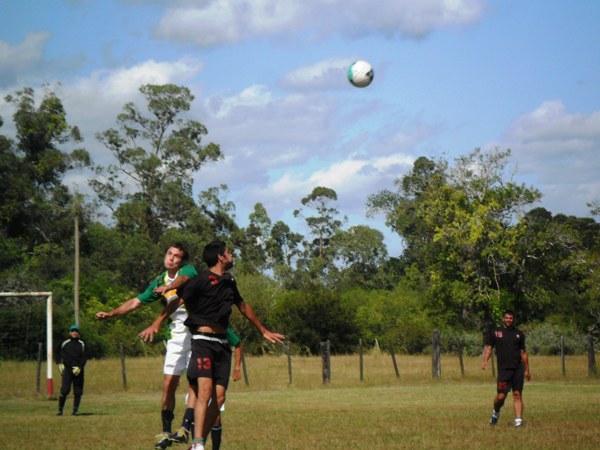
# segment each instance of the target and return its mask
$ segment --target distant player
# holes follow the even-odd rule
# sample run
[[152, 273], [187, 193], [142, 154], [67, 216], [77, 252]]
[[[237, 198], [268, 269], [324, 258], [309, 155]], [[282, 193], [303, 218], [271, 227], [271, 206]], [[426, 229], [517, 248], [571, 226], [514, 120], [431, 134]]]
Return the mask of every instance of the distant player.
[[67, 397], [71, 389], [71, 384], [73, 387], [74, 402], [72, 414], [77, 417], [84, 386], [84, 370], [87, 360], [85, 352], [85, 344], [80, 338], [80, 331], [78, 325], [71, 325], [69, 332], [69, 338], [62, 343], [59, 353], [59, 370], [61, 374], [61, 386], [57, 416], [62, 416]]
[[515, 313], [510, 310], [506, 310], [503, 315], [503, 326], [493, 330], [485, 337], [485, 349], [483, 358], [482, 369], [486, 369], [488, 361], [492, 354], [492, 348], [496, 348], [498, 366], [497, 387], [497, 395], [494, 401], [492, 414], [490, 420], [490, 425], [496, 425], [500, 415], [500, 410], [504, 404], [507, 394], [512, 390], [514, 403], [515, 419], [514, 423], [515, 427], [522, 427], [523, 404], [522, 395], [525, 380], [530, 381], [529, 361], [525, 346], [525, 335], [514, 326]]

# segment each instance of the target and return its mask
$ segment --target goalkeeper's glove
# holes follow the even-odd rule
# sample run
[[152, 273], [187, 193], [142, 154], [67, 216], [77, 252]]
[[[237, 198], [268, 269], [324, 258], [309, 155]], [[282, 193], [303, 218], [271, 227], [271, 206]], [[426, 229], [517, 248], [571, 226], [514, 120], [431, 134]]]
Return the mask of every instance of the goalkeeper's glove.
[[76, 366], [72, 368], [72, 371], [75, 376], [78, 376], [81, 372], [81, 368]]
[[61, 374], [63, 373], [65, 367], [63, 363], [59, 363], [58, 365], [58, 369]]

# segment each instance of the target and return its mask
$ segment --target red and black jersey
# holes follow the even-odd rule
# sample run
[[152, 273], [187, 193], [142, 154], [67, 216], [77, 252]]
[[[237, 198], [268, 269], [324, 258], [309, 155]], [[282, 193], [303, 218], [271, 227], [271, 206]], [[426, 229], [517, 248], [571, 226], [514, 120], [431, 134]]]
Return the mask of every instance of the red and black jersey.
[[231, 274], [225, 273], [220, 276], [206, 269], [194, 277], [178, 290], [178, 296], [184, 301], [188, 314], [188, 319], [183, 323], [194, 332], [200, 326], [221, 326], [225, 328], [229, 327], [229, 320], [231, 313], [231, 309], [234, 304], [239, 305], [243, 300], [238, 290], [235, 280]]
[[500, 327], [488, 333], [485, 340], [485, 344], [496, 348], [497, 357], [499, 370], [504, 369], [517, 369], [521, 363], [521, 350], [525, 350], [525, 335], [518, 329], [514, 327], [507, 328]]

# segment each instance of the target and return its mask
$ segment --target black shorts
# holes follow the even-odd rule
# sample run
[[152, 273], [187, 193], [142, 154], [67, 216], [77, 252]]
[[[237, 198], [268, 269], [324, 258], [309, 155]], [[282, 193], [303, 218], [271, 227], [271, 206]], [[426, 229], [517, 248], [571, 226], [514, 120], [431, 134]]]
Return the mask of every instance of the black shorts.
[[[191, 347], [191, 357], [188, 365], [187, 372], [188, 381], [192, 385], [197, 385], [197, 378], [212, 378], [215, 385], [219, 385], [224, 386], [227, 390], [231, 368], [231, 348], [229, 344], [210, 340], [196, 338], [193, 336]], [[226, 342], [226, 339], [222, 339]]]
[[524, 364], [520, 364], [518, 368], [514, 369], [506, 369], [508, 368], [499, 369], [497, 380], [497, 393], [507, 393], [511, 391], [523, 391], [524, 386], [525, 372]]

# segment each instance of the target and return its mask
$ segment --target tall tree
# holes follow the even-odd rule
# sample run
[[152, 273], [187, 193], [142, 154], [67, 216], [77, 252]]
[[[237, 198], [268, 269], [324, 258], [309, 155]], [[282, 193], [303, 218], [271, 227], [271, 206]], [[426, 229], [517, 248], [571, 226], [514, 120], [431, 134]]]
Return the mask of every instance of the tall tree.
[[235, 220], [235, 204], [227, 198], [229, 190], [227, 185], [222, 184], [217, 187], [212, 187], [200, 193], [199, 198], [200, 210], [205, 216], [209, 217], [211, 224], [212, 239], [219, 239], [232, 241], [238, 246], [239, 236], [237, 235], [239, 228]]
[[249, 216], [249, 223], [244, 232], [244, 239], [242, 251], [242, 259], [246, 268], [251, 271], [256, 271], [260, 272], [265, 270], [272, 265], [273, 258], [270, 253], [270, 249], [269, 242], [271, 230], [271, 221], [265, 208], [261, 203], [255, 203], [253, 212]]
[[[410, 257], [427, 275], [429, 296], [438, 317], [446, 322], [470, 325], [497, 315], [505, 304], [514, 301], [514, 293], [509, 282], [519, 269], [518, 246], [519, 231], [515, 226], [527, 206], [540, 198], [539, 190], [507, 180], [506, 166], [510, 151], [494, 151], [484, 154], [479, 149], [457, 159], [453, 168], [444, 161], [432, 165], [428, 160], [417, 160], [412, 174], [397, 182], [403, 189], [395, 195], [381, 194], [371, 197], [371, 212], [385, 211], [388, 223], [393, 223], [409, 245]], [[394, 202], [383, 202], [389, 196]]]
[[426, 223], [420, 212], [427, 193], [438, 190], [447, 183], [447, 177], [448, 163], [444, 160], [432, 160], [425, 157], [419, 157], [415, 161], [411, 172], [396, 180], [397, 191], [384, 190], [380, 192], [369, 196], [367, 202], [367, 216], [382, 214], [386, 217], [386, 225], [399, 234], [404, 239], [405, 249], [402, 257], [405, 266], [413, 266], [417, 269], [411, 273], [426, 273], [426, 268], [430, 260], [437, 252], [437, 245], [433, 241], [433, 230]]
[[[13, 118], [16, 129], [16, 141], [1, 135], [0, 140], [0, 190], [3, 198], [0, 207], [0, 225], [5, 249], [17, 249], [25, 255], [56, 255], [72, 237], [73, 214], [71, 209], [73, 196], [62, 181], [67, 171], [90, 164], [89, 155], [83, 148], [74, 148], [82, 142], [78, 128], [68, 123], [62, 102], [50, 87], [46, 87], [40, 102], [36, 105], [34, 89], [26, 88], [4, 98], [7, 102], [16, 108]], [[4, 257], [0, 267], [17, 261]]]
[[[294, 210], [294, 217], [303, 216], [314, 240], [304, 243], [305, 253], [302, 264], [308, 271], [311, 277], [325, 281], [325, 276], [336, 271], [334, 263], [334, 252], [330, 249], [333, 237], [342, 225], [342, 221], [338, 219], [339, 211], [331, 204], [337, 200], [337, 193], [331, 188], [318, 186], [314, 188], [312, 192], [301, 200], [304, 209]], [[314, 209], [314, 215], [307, 215], [304, 211]]]
[[96, 172], [100, 177], [90, 182], [100, 198], [114, 213], [119, 227], [130, 232], [142, 232], [156, 242], [167, 227], [183, 225], [187, 217], [195, 207], [192, 195], [193, 175], [206, 163], [220, 159], [222, 155], [218, 145], [213, 143], [203, 144], [203, 139], [207, 132], [206, 126], [197, 121], [179, 117], [189, 110], [194, 97], [188, 88], [171, 84], [161, 85], [146, 84], [139, 88], [146, 101], [146, 111], [142, 112], [133, 102], [127, 103], [117, 118], [118, 129], [109, 129], [97, 134], [97, 139], [109, 149], [117, 162], [106, 167], [96, 166]]
[[380, 288], [384, 287], [381, 268], [385, 265], [387, 257], [387, 249], [385, 245], [383, 233], [379, 231], [364, 225], [351, 226], [348, 230], [340, 230], [334, 235], [333, 244], [337, 259], [341, 267], [341, 276], [345, 287]]

